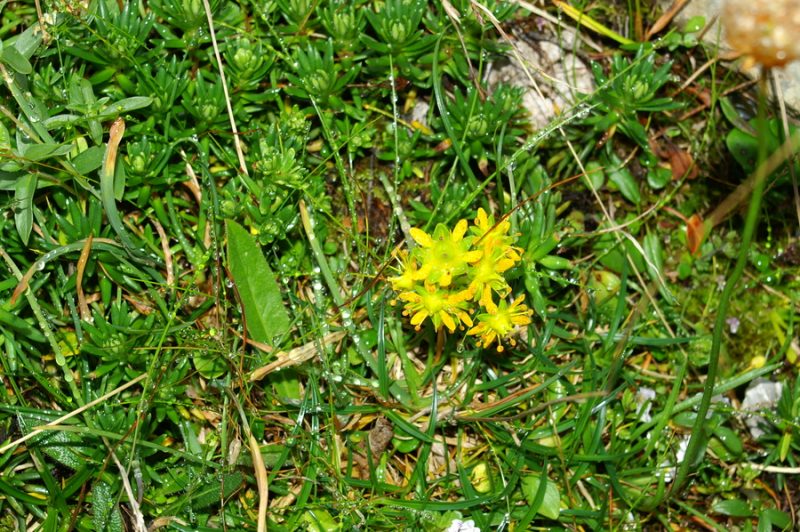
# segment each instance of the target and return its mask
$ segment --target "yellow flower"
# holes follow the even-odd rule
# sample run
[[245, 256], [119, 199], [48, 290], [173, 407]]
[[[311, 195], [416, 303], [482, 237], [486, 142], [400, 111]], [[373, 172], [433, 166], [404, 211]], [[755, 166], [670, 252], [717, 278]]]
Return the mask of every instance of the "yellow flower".
[[511, 226], [509, 220], [504, 220], [496, 224], [493, 216], [488, 216], [484, 209], [479, 208], [472, 231], [475, 236], [475, 245], [480, 247], [484, 252], [484, 256], [488, 256], [502, 268], [501, 272], [510, 268], [521, 259], [520, 255], [522, 249], [511, 245], [517, 237], [507, 234]]
[[410, 232], [411, 236], [420, 246], [414, 253], [420, 264], [420, 268], [413, 276], [413, 280], [424, 280], [428, 283], [438, 284], [442, 287], [448, 287], [452, 282], [453, 278], [465, 273], [470, 264], [479, 260], [482, 254], [481, 250], [470, 250], [472, 238], [463, 239], [467, 229], [467, 220], [461, 220], [456, 225], [452, 232], [442, 224], [437, 225], [432, 236], [417, 228], [412, 228]]
[[[531, 323], [531, 317], [532, 311], [522, 304], [525, 295], [520, 295], [509, 306], [504, 299], [496, 306], [489, 296], [489, 303], [487, 307], [487, 313], [480, 314], [477, 318], [478, 324], [468, 331], [467, 335], [479, 336], [479, 341], [483, 348], [489, 347], [493, 342], [497, 341], [497, 351], [501, 353], [504, 349], [501, 340], [507, 337], [519, 326], [525, 326]], [[515, 339], [507, 339], [510, 345], [515, 346]]]
[[504, 220], [496, 224], [493, 216], [489, 216], [483, 208], [479, 208], [472, 230], [473, 233], [476, 237], [476, 244], [486, 249], [494, 249], [498, 248], [509, 247], [514, 238], [507, 234], [511, 227], [509, 220]]
[[[410, 229], [410, 235], [419, 245], [409, 253], [401, 251], [397, 255], [400, 265], [395, 268], [397, 275], [388, 278], [403, 305], [403, 313], [418, 332], [428, 318], [438, 332], [445, 326], [451, 334], [458, 328], [468, 328], [468, 334], [476, 337], [480, 346], [485, 348], [496, 342], [498, 351], [503, 351], [502, 341], [510, 336], [516, 328], [530, 323], [532, 311], [523, 304], [524, 296], [519, 297], [509, 304], [506, 299], [512, 291], [503, 274], [520, 261], [522, 249], [512, 246], [517, 235], [508, 235], [512, 225], [505, 219], [498, 223], [483, 209], [479, 209], [472, 227], [464, 220], [460, 220], [451, 231], [446, 225], [438, 224], [431, 235], [418, 228]], [[509, 338], [507, 342], [511, 345], [516, 345], [514, 340]]]
[[400, 293], [398, 298], [406, 302], [403, 314], [410, 317], [410, 322], [417, 330], [421, 330], [421, 325], [426, 318], [430, 317], [435, 329], [439, 330], [444, 324], [451, 333], [455, 331], [456, 327], [463, 323], [471, 327], [473, 323], [469, 315], [470, 307], [468, 301], [472, 295], [467, 290], [456, 293], [451, 293], [427, 282], [422, 287], [418, 286], [413, 290]]
[[399, 269], [400, 275], [388, 279], [392, 285], [392, 289], [395, 291], [411, 290], [416, 285], [415, 276], [417, 272], [417, 265], [415, 260], [409, 257], [407, 252], [401, 250], [398, 254], [398, 258], [401, 264]]
[[491, 304], [491, 290], [494, 290], [502, 299], [508, 295], [510, 288], [506, 282], [503, 273], [514, 266], [520, 259], [520, 254], [522, 250], [511, 245], [514, 238], [506, 234], [510, 228], [510, 223], [505, 220], [495, 226], [493, 217], [488, 216], [484, 210], [480, 207], [472, 231], [476, 239], [475, 244], [482, 248], [483, 254], [480, 260], [474, 264], [470, 273], [472, 279], [470, 285], [475, 299], [485, 308]]

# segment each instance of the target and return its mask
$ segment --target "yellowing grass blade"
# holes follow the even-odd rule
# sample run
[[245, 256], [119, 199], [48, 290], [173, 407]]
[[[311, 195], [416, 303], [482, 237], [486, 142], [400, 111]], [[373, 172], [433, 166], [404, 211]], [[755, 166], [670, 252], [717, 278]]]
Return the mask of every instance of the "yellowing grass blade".
[[601, 35], [609, 38], [623, 45], [633, 44], [635, 42], [627, 38], [608, 28], [587, 15], [586, 15], [569, 4], [560, 0], [553, 0], [553, 2], [571, 18], [581, 25]]

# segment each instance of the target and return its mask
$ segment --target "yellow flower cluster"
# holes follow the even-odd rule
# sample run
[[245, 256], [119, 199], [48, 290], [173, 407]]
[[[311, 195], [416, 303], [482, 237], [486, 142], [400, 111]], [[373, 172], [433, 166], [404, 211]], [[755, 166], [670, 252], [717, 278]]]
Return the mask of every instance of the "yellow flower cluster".
[[[509, 337], [518, 326], [530, 324], [532, 311], [523, 304], [524, 294], [507, 303], [511, 290], [503, 274], [520, 261], [521, 249], [513, 246], [515, 237], [508, 234], [511, 225], [506, 219], [498, 223], [481, 208], [470, 228], [466, 220], [460, 220], [452, 231], [442, 224], [438, 224], [431, 235], [419, 229], [411, 228], [411, 236], [419, 245], [410, 252], [399, 252], [398, 276], [388, 278], [404, 305], [403, 314], [410, 317], [410, 323], [419, 331], [424, 321], [429, 318], [437, 331], [444, 325], [452, 334], [458, 328], [470, 327], [466, 334], [478, 337], [479, 344], [485, 348], [496, 342], [498, 352], [505, 350], [501, 341]], [[514, 339], [507, 339], [510, 345], [515, 345]]]

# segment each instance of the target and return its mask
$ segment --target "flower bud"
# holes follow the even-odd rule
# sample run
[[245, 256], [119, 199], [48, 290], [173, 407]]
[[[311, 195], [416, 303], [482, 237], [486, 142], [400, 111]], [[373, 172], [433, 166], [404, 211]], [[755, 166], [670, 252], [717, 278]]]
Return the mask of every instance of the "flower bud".
[[721, 19], [726, 29], [726, 39], [733, 48], [747, 57], [749, 61], [768, 67], [782, 66], [800, 57], [800, 41], [796, 38], [800, 30], [800, 0], [774, 0], [759, 2], [748, 0], [728, 0], [723, 9]]

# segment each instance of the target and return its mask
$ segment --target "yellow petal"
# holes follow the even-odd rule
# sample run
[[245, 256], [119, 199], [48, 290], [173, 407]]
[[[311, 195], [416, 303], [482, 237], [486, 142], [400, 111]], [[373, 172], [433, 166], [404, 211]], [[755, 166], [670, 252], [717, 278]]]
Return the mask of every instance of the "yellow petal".
[[390, 278], [389, 279], [392, 285], [393, 290], [397, 291], [404, 290], [408, 290], [412, 289], [414, 284], [412, 272], [406, 270], [402, 275]]
[[427, 248], [432, 246], [433, 242], [430, 236], [425, 232], [417, 228], [410, 228], [410, 234], [415, 241], [420, 245]]
[[467, 313], [462, 311], [458, 311], [457, 314], [460, 320], [470, 327], [473, 325], [472, 319], [470, 317]]
[[485, 323], [482, 323], [482, 322], [467, 331], [467, 335], [478, 335], [482, 334], [486, 327]]
[[521, 316], [516, 316], [511, 318], [511, 322], [516, 325], [521, 326], [525, 326], [530, 324], [531, 320], [529, 316], [525, 315]]
[[450, 315], [446, 312], [443, 311], [438, 314], [444, 325], [449, 329], [451, 333], [455, 331], [456, 326], [454, 321]]
[[501, 259], [496, 262], [495, 271], [499, 273], [504, 272], [514, 266], [515, 261], [508, 259]]
[[475, 220], [475, 225], [481, 229], [485, 228], [488, 224], [487, 213], [483, 208], [479, 208], [478, 211], [477, 216]]
[[427, 318], [428, 314], [426, 311], [422, 310], [413, 316], [410, 321], [411, 325], [415, 325], [415, 326], [420, 324]]
[[419, 270], [412, 274], [412, 279], [417, 280], [422, 280], [426, 279], [430, 276], [432, 268], [431, 264], [427, 263], [422, 266]]
[[473, 295], [472, 288], [468, 288], [455, 294], [449, 295], [449, 300], [451, 304], [455, 305], [464, 301], [471, 299]]
[[466, 220], [463, 219], [458, 222], [453, 230], [452, 235], [452, 239], [455, 243], [461, 240], [466, 232], [468, 226]]
[[473, 263], [479, 261], [483, 255], [483, 252], [480, 250], [476, 250], [468, 252], [464, 255], [464, 260], [469, 263]]
[[489, 286], [485, 286], [483, 294], [480, 300], [480, 304], [485, 308], [488, 313], [493, 314], [497, 312], [498, 308], [496, 304], [492, 301], [491, 294], [491, 289]]
[[483, 347], [485, 348], [491, 345], [491, 343], [497, 338], [497, 334], [494, 331], [490, 330], [483, 336]]
[[407, 292], [403, 292], [398, 295], [399, 298], [404, 301], [409, 302], [417, 302], [421, 299], [419, 295], [414, 292], [408, 291]]

